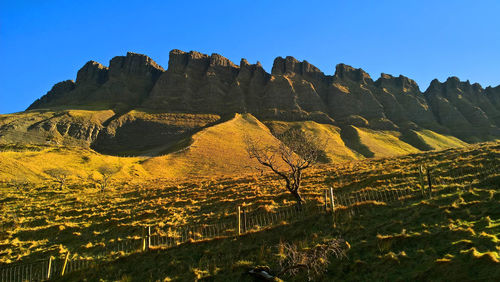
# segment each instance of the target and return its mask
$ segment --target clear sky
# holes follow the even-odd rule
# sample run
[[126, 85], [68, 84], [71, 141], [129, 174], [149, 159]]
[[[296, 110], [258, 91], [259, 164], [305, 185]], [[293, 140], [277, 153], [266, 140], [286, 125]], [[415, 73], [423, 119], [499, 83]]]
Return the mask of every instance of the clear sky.
[[0, 0], [0, 114], [22, 111], [36, 99], [44, 94], [57, 82], [68, 79], [75, 79], [78, 69], [91, 59], [107, 65], [112, 57], [125, 54], [129, 51], [147, 54], [162, 66], [167, 67], [170, 49], [194, 50], [206, 53], [218, 53], [238, 64], [242, 56], [252, 63], [260, 61], [269, 72], [275, 57], [291, 55], [300, 60], [307, 60], [327, 74], [333, 74], [336, 64], [341, 62], [364, 69], [376, 80], [382, 72], [396, 75], [403, 74], [417, 81], [424, 91], [432, 79], [437, 78], [442, 81], [451, 76], [480, 83], [484, 86], [500, 84], [500, 0], [452, 1], [424, 0], [392, 1], [376, 0], [356, 1], [314, 1], [237, 0], [225, 1], [136, 1], [92, 0], [80, 1]]

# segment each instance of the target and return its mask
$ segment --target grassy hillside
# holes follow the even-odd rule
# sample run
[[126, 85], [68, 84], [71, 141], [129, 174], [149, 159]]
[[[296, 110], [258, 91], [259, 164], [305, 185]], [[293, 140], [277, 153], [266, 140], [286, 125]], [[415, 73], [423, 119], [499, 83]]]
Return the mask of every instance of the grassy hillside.
[[313, 121], [293, 122], [271, 121], [264, 122], [275, 135], [279, 135], [292, 128], [301, 130], [310, 134], [315, 137], [313, 140], [317, 146], [321, 146], [325, 156], [327, 161], [333, 163], [337, 163], [355, 160], [364, 158], [362, 155], [348, 148], [342, 139], [340, 133], [340, 128], [336, 126], [328, 124], [320, 124]]
[[[88, 107], [79, 109], [67, 109], [37, 110], [4, 115], [0, 115], [0, 144], [21, 144], [44, 145], [49, 144], [88, 147], [92, 147], [98, 152], [120, 156], [155, 156], [175, 151], [188, 145], [193, 135], [206, 128], [229, 121], [229, 117], [223, 117], [213, 114], [168, 113], [137, 109], [117, 111]], [[465, 143], [454, 137], [442, 135], [428, 130], [412, 131], [409, 138], [396, 131], [373, 130], [351, 126], [340, 127], [329, 124], [320, 124], [312, 121], [294, 122], [270, 121], [263, 122], [276, 134], [293, 126], [317, 135], [317, 142], [326, 143], [325, 154], [330, 162], [339, 162], [367, 157], [379, 157], [399, 155], [420, 150], [441, 149], [466, 145]], [[240, 129], [252, 123], [240, 124]], [[230, 126], [225, 131], [232, 133]], [[250, 117], [249, 113], [241, 116]]]
[[[152, 178], [184, 178], [203, 175], [218, 176], [254, 172], [259, 165], [253, 160], [249, 159], [245, 150], [244, 136], [247, 135], [264, 144], [275, 144], [279, 141], [271, 133], [278, 135], [291, 128], [297, 128], [317, 137], [313, 140], [325, 151], [323, 162], [334, 163], [365, 159], [367, 157], [385, 157], [420, 152], [416, 148], [402, 141], [398, 132], [384, 131], [376, 131], [355, 127], [341, 128], [328, 124], [320, 124], [312, 121], [296, 122], [269, 121], [262, 123], [249, 114], [237, 115], [229, 120], [210, 126], [205, 126], [219, 117], [198, 115], [149, 113], [132, 111], [111, 122], [116, 131], [124, 123], [131, 123], [135, 121], [160, 123], [167, 127], [178, 126], [184, 128], [199, 129], [193, 136], [177, 132], [175, 138], [159, 146], [154, 146], [137, 154], [143, 157], [119, 157], [100, 154], [84, 146], [38, 145], [36, 140], [29, 139], [32, 144], [21, 145], [3, 144], [0, 148], [0, 180], [7, 181], [11, 180], [41, 182], [51, 178], [43, 172], [51, 168], [64, 167], [70, 171], [75, 178], [82, 177], [94, 171], [101, 165], [107, 163], [116, 164], [123, 167], [119, 176], [124, 180], [134, 177], [137, 181]], [[81, 110], [72, 110], [56, 114], [52, 112], [44, 113], [56, 130], [62, 119], [88, 118], [97, 124], [101, 124], [105, 118], [112, 114], [105, 111], [100, 113]], [[465, 143], [455, 138], [445, 136], [429, 131], [416, 132], [429, 148], [440, 149], [463, 146]], [[118, 138], [123, 143], [131, 142], [124, 132]], [[41, 113], [28, 112], [26, 118], [33, 114], [36, 120], [40, 119]], [[66, 135], [64, 138], [60, 136], [55, 139], [73, 140]], [[9, 124], [9, 119], [5, 119], [3, 124]]]
[[103, 155], [87, 148], [48, 145], [44, 146], [40, 145], [0, 145], [0, 180], [3, 182], [31, 182], [37, 185], [51, 181], [52, 177], [46, 173], [47, 169], [62, 168], [68, 171], [71, 176], [71, 180], [75, 182], [81, 178], [85, 178], [96, 171], [101, 165], [115, 165], [123, 167], [116, 177], [125, 180], [132, 178], [146, 178], [149, 174], [141, 167], [140, 162], [145, 158], [137, 157], [132, 157], [128, 158]]
[[[347, 260], [332, 262], [324, 279], [361, 280], [407, 280], [424, 279], [426, 274], [437, 279], [482, 278], [491, 279], [499, 277], [499, 257], [500, 215], [497, 210], [500, 199], [498, 165], [500, 146], [496, 142], [457, 149], [376, 160], [321, 166], [305, 174], [303, 194], [310, 204], [323, 205], [323, 189], [333, 185], [335, 193], [358, 191], [364, 189], [374, 190], [409, 188], [418, 193], [417, 167], [422, 164], [432, 167], [437, 191], [433, 199], [415, 198], [400, 205], [366, 202], [354, 209], [355, 215], [351, 217], [346, 213], [339, 218], [334, 228], [330, 216], [315, 218], [238, 238], [185, 244], [166, 251], [138, 254], [105, 264], [96, 270], [73, 274], [68, 279], [84, 276], [91, 280], [101, 277], [106, 280], [127, 279], [170, 279], [182, 281], [202, 278], [226, 281], [249, 280], [242, 273], [252, 266], [267, 265], [277, 269], [278, 245], [280, 241], [293, 243], [302, 248], [309, 248], [331, 238], [340, 237], [346, 239], [351, 246]], [[139, 236], [143, 226], [152, 225], [156, 228], [164, 228], [217, 219], [222, 216], [232, 217], [237, 206], [242, 206], [247, 210], [260, 210], [273, 211], [279, 207], [293, 205], [293, 199], [284, 191], [282, 182], [271, 174], [242, 176], [197, 178], [183, 181], [162, 181], [117, 183], [103, 194], [93, 187], [77, 183], [62, 191], [40, 184], [35, 187], [22, 188], [9, 186], [2, 188], [1, 209], [9, 212], [2, 215], [1, 251], [0, 256], [2, 262], [27, 261], [63, 254], [69, 250], [74, 254], [92, 258], [93, 254], [120, 238]], [[497, 167], [497, 172], [485, 175], [486, 168]], [[290, 280], [303, 281], [303, 277], [289, 278]], [[241, 123], [249, 122], [242, 117]]]
[[155, 156], [168, 153], [178, 149], [178, 144], [204, 128], [226, 121], [228, 117], [222, 118], [219, 115], [211, 114], [168, 113], [140, 110], [132, 110], [116, 116], [103, 124], [104, 128], [97, 138], [92, 144], [92, 148], [101, 153], [123, 156]]
[[174, 152], [167, 155], [149, 159], [143, 163], [143, 167], [154, 175], [161, 175], [167, 177], [177, 177], [210, 176], [228, 174], [246, 173], [254, 171], [254, 168], [259, 166], [255, 160], [250, 160], [246, 151], [244, 139], [246, 135], [264, 145], [280, 142], [270, 132], [266, 126], [249, 114], [237, 114], [234, 118], [226, 122], [204, 129], [190, 137], [185, 147], [180, 146], [180, 150]]
[[[497, 186], [488, 188], [474, 188], [466, 191], [442, 193], [430, 200], [424, 199], [393, 206], [367, 203], [360, 205], [356, 215], [346, 217], [334, 226], [329, 215], [310, 218], [294, 224], [282, 226], [259, 233], [252, 233], [233, 240], [225, 239], [196, 243], [190, 243], [169, 249], [137, 254], [101, 265], [92, 271], [78, 272], [68, 276], [68, 280], [80, 278], [128, 281], [132, 279], [179, 281], [254, 281], [244, 273], [255, 266], [266, 265], [275, 271], [279, 269], [278, 258], [284, 256], [279, 243], [284, 242], [295, 244], [300, 250], [309, 249], [333, 238], [345, 238], [350, 246], [345, 259], [332, 259], [324, 274], [314, 281], [377, 281], [412, 280], [455, 281], [459, 280], [476, 281], [494, 281], [500, 279], [500, 215], [497, 211], [500, 195]], [[284, 276], [285, 281], [307, 281], [307, 273], [300, 273], [296, 276]]]
[[369, 151], [373, 153], [373, 157], [385, 157], [402, 155], [406, 154], [419, 152], [419, 150], [412, 146], [404, 142], [399, 139], [400, 135], [399, 132], [387, 131], [378, 131], [367, 129], [360, 128], [356, 128], [358, 135], [359, 135], [360, 143], [367, 147]]
[[[300, 249], [309, 249], [333, 238], [345, 238], [350, 245], [347, 258], [330, 263], [325, 274], [318, 279], [324, 281], [340, 280], [355, 281], [429, 280], [446, 281], [467, 280], [492, 281], [500, 279], [500, 215], [497, 208], [500, 201], [500, 173], [498, 160], [500, 146], [496, 144], [460, 150], [450, 150], [388, 160], [383, 160], [341, 168], [344, 189], [353, 191], [368, 187], [378, 189], [404, 186], [415, 187], [412, 169], [420, 163], [432, 164], [440, 178], [434, 196], [430, 199], [423, 197], [389, 205], [382, 203], [365, 202], [353, 208], [354, 214], [340, 208], [335, 226], [330, 215], [321, 216], [258, 233], [252, 233], [233, 240], [225, 239], [183, 245], [170, 249], [137, 254], [99, 266], [93, 272], [75, 273], [67, 279], [83, 276], [89, 279], [121, 280], [136, 279], [187, 281], [199, 279], [209, 281], [253, 281], [245, 272], [258, 265], [265, 265], [279, 270], [278, 259], [284, 252], [279, 246], [281, 242], [293, 243]], [[288, 281], [306, 281], [305, 272], [296, 276], [283, 277]], [[494, 164], [496, 172], [485, 174], [480, 172], [480, 166], [491, 168]], [[319, 171], [307, 179], [318, 179]], [[324, 175], [330, 175], [335, 171], [327, 170]]]
[[[254, 172], [257, 164], [248, 158], [243, 140], [244, 134], [260, 140], [265, 144], [278, 142], [264, 125], [250, 115], [238, 115], [231, 120], [202, 130], [190, 137], [179, 140], [177, 144], [156, 148], [156, 150], [163, 150], [163, 154], [157, 157], [119, 157], [100, 154], [91, 149], [85, 147], [52, 145], [34, 145], [8, 144], [0, 145], [0, 181], [27, 181], [40, 183], [51, 179], [44, 171], [48, 169], [62, 167], [70, 171], [74, 178], [82, 177], [95, 171], [100, 166], [104, 164], [115, 164], [123, 167], [122, 171], [115, 177], [125, 181], [133, 177], [137, 180], [146, 180], [152, 177], [157, 178], [166, 178], [191, 177], [195, 175], [215, 175]], [[180, 122], [177, 118], [173, 122], [190, 123], [182, 116]], [[139, 115], [144, 118], [144, 113]]]

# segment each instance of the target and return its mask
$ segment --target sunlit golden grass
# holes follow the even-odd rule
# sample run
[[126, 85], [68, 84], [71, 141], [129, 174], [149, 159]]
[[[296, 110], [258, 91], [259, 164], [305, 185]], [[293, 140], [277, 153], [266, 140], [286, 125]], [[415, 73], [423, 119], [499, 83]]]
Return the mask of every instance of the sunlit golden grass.
[[400, 133], [391, 131], [377, 131], [368, 129], [356, 128], [358, 132], [360, 138], [360, 142], [366, 146], [370, 151], [374, 153], [374, 157], [385, 157], [401, 155], [419, 152], [418, 149], [404, 142], [399, 139]]
[[117, 178], [127, 179], [147, 177], [148, 173], [138, 164], [145, 158], [136, 157], [124, 158], [102, 155], [95, 152], [89, 149], [78, 147], [52, 146], [33, 146], [37, 149], [33, 151], [13, 150], [7, 149], [0, 153], [0, 179], [4, 181], [13, 181], [22, 182], [27, 181], [37, 183], [45, 182], [51, 177], [44, 172], [52, 168], [63, 168], [69, 171], [73, 179], [84, 178], [96, 171], [99, 166], [106, 164], [120, 165], [124, 168], [118, 173]]

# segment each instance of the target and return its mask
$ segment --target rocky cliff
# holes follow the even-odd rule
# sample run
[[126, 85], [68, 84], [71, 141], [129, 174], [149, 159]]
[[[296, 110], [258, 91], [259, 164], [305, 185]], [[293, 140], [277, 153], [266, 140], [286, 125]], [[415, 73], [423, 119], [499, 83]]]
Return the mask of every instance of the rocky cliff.
[[378, 130], [392, 130], [410, 134], [412, 130], [429, 129], [436, 132], [453, 135], [470, 142], [494, 139], [500, 137], [500, 86], [483, 88], [479, 85], [461, 81], [454, 76], [443, 82], [433, 81], [424, 93], [414, 81], [401, 75], [397, 77], [383, 73], [375, 82], [365, 71], [342, 64], [337, 65], [335, 75], [326, 75], [317, 68], [306, 61], [301, 62], [292, 57], [275, 58], [271, 73], [267, 73], [259, 63], [251, 64], [244, 59], [237, 65], [218, 54], [207, 55], [192, 51], [171, 50], [167, 69], [164, 69], [147, 56], [133, 53], [113, 58], [107, 67], [93, 61], [88, 62], [78, 72], [76, 82], [68, 80], [58, 83], [45, 95], [33, 103], [27, 110], [58, 107], [84, 106], [97, 106], [112, 109], [119, 115], [132, 109], [150, 110], [155, 112], [216, 114], [221, 116], [236, 113], [250, 113], [262, 120], [282, 120], [287, 121], [308, 120], [345, 126], [350, 125]]

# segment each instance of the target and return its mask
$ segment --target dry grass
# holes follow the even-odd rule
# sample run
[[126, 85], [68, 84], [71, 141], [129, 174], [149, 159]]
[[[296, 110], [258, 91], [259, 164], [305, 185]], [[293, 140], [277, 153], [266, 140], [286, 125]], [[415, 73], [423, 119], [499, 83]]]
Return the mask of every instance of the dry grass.
[[[255, 139], [261, 139], [263, 143], [275, 143], [280, 142], [269, 132], [279, 133], [292, 127], [314, 134], [319, 142], [326, 145], [324, 149], [325, 162], [336, 163], [364, 159], [365, 157], [347, 146], [340, 136], [340, 129], [336, 126], [309, 121], [301, 122], [286, 122], [268, 121], [265, 125], [249, 114], [237, 115], [232, 119], [201, 130], [190, 137], [181, 140], [173, 153], [156, 157], [135, 157], [121, 158], [99, 154], [85, 147], [68, 145], [82, 145], [82, 141], [63, 136], [56, 130], [35, 134], [26, 127], [50, 119], [52, 123], [80, 121], [83, 125], [100, 125], [114, 114], [111, 110], [98, 111], [82, 110], [63, 110], [59, 111], [36, 111], [0, 116], [0, 125], [20, 127], [14, 131], [6, 131], [7, 135], [2, 136], [2, 142], [22, 140], [24, 145], [15, 145], [5, 144], [0, 146], [0, 180], [28, 181], [38, 183], [48, 180], [43, 171], [62, 166], [72, 171], [75, 177], [82, 177], [94, 171], [104, 163], [119, 163], [124, 167], [120, 176], [124, 181], [131, 178], [142, 180], [157, 178], [186, 178], [209, 175], [218, 176], [253, 172], [258, 165], [254, 160], [250, 160], [245, 150], [244, 135], [249, 135]], [[399, 133], [387, 131], [374, 131], [366, 129], [356, 128], [360, 139], [360, 144], [373, 153], [375, 157], [386, 157], [416, 152], [418, 150], [399, 139]], [[155, 113], [134, 110], [113, 121], [118, 123], [137, 118], [188, 128], [200, 128], [217, 121], [221, 117], [214, 115], [205, 115], [162, 113]], [[428, 131], [418, 132], [430, 147], [439, 149], [465, 145], [460, 140]], [[155, 155], [167, 149], [160, 146], [141, 153], [144, 155]], [[45, 144], [47, 138], [68, 146], [48, 145], [30, 145], [25, 143]], [[171, 148], [171, 143], [164, 145]]]
[[[59, 191], [56, 185], [47, 186], [47, 182], [25, 187], [20, 186], [14, 187], [7, 183], [3, 183], [1, 200], [2, 215], [1, 262], [9, 262], [44, 257], [49, 253], [59, 253], [67, 250], [91, 256], [93, 252], [118, 238], [127, 238], [140, 235], [143, 226], [151, 224], [167, 227], [206, 221], [233, 214], [238, 204], [248, 210], [264, 210], [271, 211], [280, 206], [288, 206], [293, 204], [293, 199], [283, 188], [283, 184], [273, 174], [253, 174], [225, 177], [202, 177], [181, 181], [140, 178], [127, 178], [128, 166], [115, 181], [111, 188], [103, 194], [90, 183], [78, 180], [73, 182], [64, 191]], [[426, 164], [434, 168], [434, 173], [445, 179], [452, 177], [451, 173], [458, 167], [475, 167], [489, 165], [498, 159], [500, 148], [498, 144], [492, 143], [459, 149], [406, 156], [395, 159], [382, 159], [333, 165], [325, 165], [315, 168], [305, 175], [302, 191], [305, 199], [311, 202], [323, 203], [323, 189], [332, 185], [336, 189], [342, 187], [342, 191], [356, 191], [362, 189], [386, 189], [410, 187], [418, 192], [417, 165]], [[463, 179], [467, 180], [468, 173], [464, 173]], [[470, 195], [464, 198], [468, 203]]]

